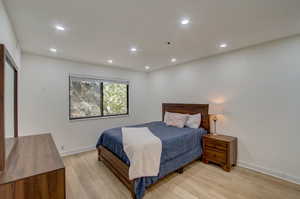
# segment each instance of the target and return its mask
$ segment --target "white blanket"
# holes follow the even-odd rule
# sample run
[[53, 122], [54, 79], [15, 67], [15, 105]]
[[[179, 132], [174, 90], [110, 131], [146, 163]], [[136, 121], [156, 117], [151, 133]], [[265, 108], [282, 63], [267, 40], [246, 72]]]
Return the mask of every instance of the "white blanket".
[[122, 128], [123, 148], [128, 157], [130, 161], [129, 174], [129, 179], [131, 180], [137, 178], [149, 176], [157, 176], [159, 173], [160, 163], [162, 148], [161, 140], [157, 137], [146, 127], [140, 128]]

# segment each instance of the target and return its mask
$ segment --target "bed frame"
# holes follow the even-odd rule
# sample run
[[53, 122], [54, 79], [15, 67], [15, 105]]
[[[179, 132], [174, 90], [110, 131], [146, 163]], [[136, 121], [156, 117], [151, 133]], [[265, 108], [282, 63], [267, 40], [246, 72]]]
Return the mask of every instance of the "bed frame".
[[[134, 186], [134, 180], [129, 180], [128, 174], [129, 172], [129, 168], [126, 164], [110, 151], [104, 147], [102, 146], [101, 146], [97, 148], [98, 150], [98, 160], [103, 162], [119, 179], [129, 190], [131, 193], [133, 199], [135, 199]], [[205, 129], [209, 132], [210, 130], [210, 124], [208, 112], [209, 106], [208, 104], [181, 104], [167, 103], [163, 103], [162, 106], [162, 120], [164, 120], [165, 111], [166, 112], [170, 112], [188, 114], [194, 114], [201, 113], [201, 123], [199, 124], [199, 128], [201, 127]], [[183, 165], [179, 170], [178, 168], [177, 172], [182, 173], [183, 169], [186, 165]], [[197, 158], [200, 159], [201, 157]]]

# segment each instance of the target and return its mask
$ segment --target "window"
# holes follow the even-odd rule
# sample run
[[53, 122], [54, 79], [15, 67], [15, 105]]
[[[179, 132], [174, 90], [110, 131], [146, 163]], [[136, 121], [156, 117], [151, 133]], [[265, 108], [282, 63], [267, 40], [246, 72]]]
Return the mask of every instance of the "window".
[[99, 117], [109, 116], [124, 115], [128, 115], [129, 110], [128, 109], [129, 100], [128, 94], [129, 86], [127, 81], [116, 81], [100, 79], [70, 76], [69, 85], [69, 97], [70, 109], [69, 118], [70, 120], [79, 119]]

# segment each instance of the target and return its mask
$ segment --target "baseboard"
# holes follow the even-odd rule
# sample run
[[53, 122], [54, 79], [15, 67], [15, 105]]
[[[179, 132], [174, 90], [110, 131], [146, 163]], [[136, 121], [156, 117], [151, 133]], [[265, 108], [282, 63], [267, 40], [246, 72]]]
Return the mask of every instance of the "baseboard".
[[239, 161], [238, 164], [238, 166], [252, 170], [268, 175], [284, 180], [290, 182], [300, 185], [300, 178], [298, 177], [291, 176], [287, 174], [280, 172], [269, 169], [264, 168], [259, 166], [254, 165], [241, 161]]
[[94, 144], [93, 146], [83, 147], [84, 148], [75, 149], [67, 151], [61, 151], [60, 154], [62, 157], [76, 154], [89, 151], [96, 150], [96, 148]]

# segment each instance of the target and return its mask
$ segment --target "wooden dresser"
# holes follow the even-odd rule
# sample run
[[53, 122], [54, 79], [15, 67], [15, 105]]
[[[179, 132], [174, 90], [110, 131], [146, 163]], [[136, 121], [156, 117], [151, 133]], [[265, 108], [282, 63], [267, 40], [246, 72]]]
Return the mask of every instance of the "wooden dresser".
[[228, 136], [217, 134], [210, 134], [203, 136], [203, 145], [204, 151], [203, 162], [207, 163], [210, 161], [220, 165], [224, 170], [229, 172], [231, 170], [232, 166], [236, 165], [237, 159], [237, 138], [235, 137]]
[[16, 142], [6, 162], [4, 171], [0, 172], [0, 195], [1, 199], [66, 199], [65, 190], [65, 168], [62, 160], [58, 152], [50, 134], [43, 134], [41, 135], [28, 136], [22, 137], [12, 138]]

